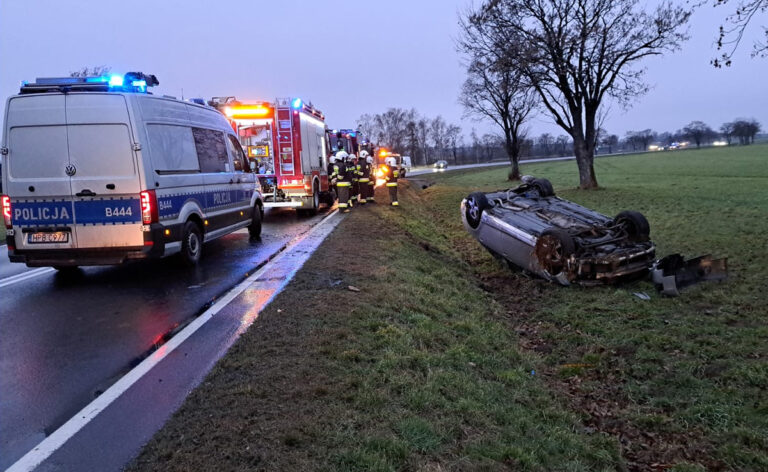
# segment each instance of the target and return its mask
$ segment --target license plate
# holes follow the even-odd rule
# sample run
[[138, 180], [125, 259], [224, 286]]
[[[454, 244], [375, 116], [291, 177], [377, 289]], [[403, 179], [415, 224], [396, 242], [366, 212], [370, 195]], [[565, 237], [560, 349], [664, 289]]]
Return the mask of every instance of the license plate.
[[44, 232], [28, 233], [28, 242], [34, 244], [57, 243], [65, 243], [69, 242], [69, 232], [60, 231], [56, 232]]

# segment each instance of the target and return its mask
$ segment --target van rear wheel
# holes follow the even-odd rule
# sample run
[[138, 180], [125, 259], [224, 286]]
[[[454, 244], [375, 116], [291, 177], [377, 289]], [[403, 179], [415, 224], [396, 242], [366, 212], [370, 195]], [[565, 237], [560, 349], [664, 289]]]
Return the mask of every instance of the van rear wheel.
[[202, 237], [202, 233], [199, 226], [192, 221], [187, 221], [184, 226], [183, 231], [181, 254], [182, 259], [185, 264], [190, 267], [196, 266], [201, 259], [203, 238]]

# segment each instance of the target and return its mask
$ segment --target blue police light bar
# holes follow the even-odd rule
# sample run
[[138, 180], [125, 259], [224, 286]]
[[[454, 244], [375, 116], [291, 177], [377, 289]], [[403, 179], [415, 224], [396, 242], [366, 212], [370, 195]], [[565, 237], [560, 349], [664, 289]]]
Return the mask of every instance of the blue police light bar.
[[292, 106], [294, 109], [298, 109], [301, 108], [302, 104], [302, 102], [301, 98], [297, 98], [292, 101]]
[[65, 77], [37, 78], [35, 82], [31, 83], [23, 80], [20, 90], [20, 94], [78, 91], [102, 91], [147, 93], [147, 87], [160, 84], [155, 75], [149, 75], [139, 72], [129, 72], [123, 75], [115, 74], [107, 76], [85, 77]]

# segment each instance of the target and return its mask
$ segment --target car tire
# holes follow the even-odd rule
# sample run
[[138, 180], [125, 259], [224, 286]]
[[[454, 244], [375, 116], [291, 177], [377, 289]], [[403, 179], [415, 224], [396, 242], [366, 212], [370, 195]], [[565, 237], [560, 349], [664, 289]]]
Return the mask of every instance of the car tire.
[[257, 203], [254, 207], [253, 211], [251, 224], [248, 227], [248, 231], [251, 239], [259, 239], [261, 234], [262, 228], [262, 213], [261, 208]]
[[467, 197], [465, 205], [465, 215], [467, 222], [471, 228], [476, 229], [479, 227], [483, 211], [491, 207], [491, 206], [485, 194], [481, 192], [473, 192]]
[[563, 273], [566, 267], [566, 261], [574, 253], [576, 248], [574, 239], [569, 233], [563, 230], [551, 228], [544, 231], [538, 238], [535, 249], [535, 254], [542, 269], [546, 271], [551, 277], [556, 278]]
[[650, 232], [650, 225], [645, 216], [638, 212], [634, 211], [621, 211], [614, 219], [615, 224], [622, 226], [626, 230], [630, 240], [636, 242], [641, 242], [649, 240]]
[[532, 187], [538, 190], [540, 197], [551, 197], [555, 195], [553, 187], [550, 181], [542, 178], [543, 179], [534, 179], [531, 183]]
[[201, 258], [203, 241], [202, 232], [198, 224], [192, 221], [187, 221], [183, 227], [182, 244], [180, 255], [184, 264], [190, 267], [196, 266], [199, 262]]

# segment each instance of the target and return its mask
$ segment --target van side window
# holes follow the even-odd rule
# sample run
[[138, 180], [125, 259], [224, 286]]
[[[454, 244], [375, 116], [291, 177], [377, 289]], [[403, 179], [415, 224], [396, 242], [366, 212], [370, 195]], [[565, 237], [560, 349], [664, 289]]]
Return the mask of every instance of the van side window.
[[201, 172], [207, 173], [230, 172], [228, 154], [223, 132], [219, 131], [201, 128], [192, 128], [193, 135]]
[[233, 161], [234, 169], [237, 172], [249, 171], [247, 160], [240, 144], [236, 138], [231, 135], [227, 135], [228, 139], [227, 141]]
[[185, 126], [158, 124], [147, 124], [147, 131], [151, 152], [151, 158], [154, 169], [158, 174], [169, 173], [199, 172], [200, 167], [191, 128]]

